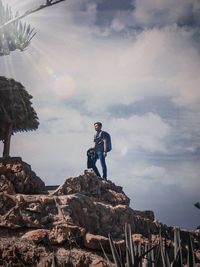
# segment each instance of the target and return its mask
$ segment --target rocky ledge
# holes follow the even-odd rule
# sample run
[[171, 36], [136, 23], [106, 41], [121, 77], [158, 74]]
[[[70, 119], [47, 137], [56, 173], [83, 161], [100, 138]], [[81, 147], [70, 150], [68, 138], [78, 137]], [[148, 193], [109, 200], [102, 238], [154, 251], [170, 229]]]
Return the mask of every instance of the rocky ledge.
[[16, 158], [5, 158], [7, 159], [0, 158], [0, 192], [7, 192], [8, 194], [12, 194], [12, 195], [17, 193], [24, 194], [39, 194], [43, 192], [45, 188], [45, 183], [31, 170], [31, 166], [28, 164], [22, 161], [23, 160], [19, 157], [14, 157]]
[[[73, 266], [92, 266], [101, 267], [105, 266], [105, 261], [102, 257], [100, 242], [109, 254], [110, 249], [108, 237], [109, 234], [113, 237], [116, 243], [124, 250], [124, 227], [125, 223], [130, 224], [133, 234], [133, 238], [143, 240], [151, 235], [151, 237], [156, 237], [161, 229], [162, 234], [169, 240], [173, 239], [172, 227], [168, 227], [155, 221], [153, 211], [137, 211], [128, 206], [130, 201], [120, 186], [116, 186], [113, 182], [103, 180], [98, 177], [92, 172], [87, 171], [83, 174], [77, 177], [73, 177], [69, 178], [51, 194], [41, 193], [37, 193], [45, 190], [44, 184], [41, 179], [32, 172], [30, 166], [18, 159], [17, 162], [0, 162], [0, 267], [4, 262], [14, 264], [22, 264], [26, 266], [51, 266], [54, 259], [60, 262], [64, 259], [72, 259]], [[200, 244], [200, 238], [198, 234], [194, 232], [193, 235], [197, 243]], [[181, 235], [184, 241], [187, 233], [182, 231]]]

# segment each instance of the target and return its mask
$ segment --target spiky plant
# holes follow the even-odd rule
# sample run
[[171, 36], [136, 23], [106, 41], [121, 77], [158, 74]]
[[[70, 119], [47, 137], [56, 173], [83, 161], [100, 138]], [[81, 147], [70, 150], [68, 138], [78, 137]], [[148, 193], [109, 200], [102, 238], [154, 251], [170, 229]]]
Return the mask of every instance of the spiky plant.
[[[133, 242], [130, 225], [125, 224], [125, 235], [126, 257], [126, 263], [124, 263], [124, 258], [120, 255], [119, 250], [115, 244], [111, 236], [109, 236], [110, 247], [114, 263], [116, 267], [177, 267], [181, 267], [185, 266], [183, 262], [181, 238], [180, 237], [180, 228], [174, 228], [174, 240], [173, 245], [167, 244], [167, 240], [161, 236], [161, 229], [160, 227], [159, 240], [160, 241], [152, 245], [150, 238], [143, 248], [141, 245], [141, 242]], [[188, 234], [187, 251], [187, 267], [195, 267], [195, 259], [192, 238], [190, 234]], [[107, 262], [107, 266], [112, 267], [112, 265], [101, 244], [101, 247], [104, 255]]]
[[33, 109], [31, 100], [32, 96], [26, 91], [24, 87], [21, 83], [17, 82], [13, 79], [8, 79], [4, 77], [0, 76], [0, 140], [4, 142], [3, 157], [8, 157], [10, 150], [10, 143], [11, 135], [17, 132], [28, 131], [37, 129], [39, 124], [37, 115], [34, 109]]
[[187, 266], [190, 267], [195, 267], [195, 261], [194, 250], [193, 245], [192, 238], [189, 232], [188, 234], [188, 238], [187, 253]]
[[14, 16], [11, 9], [8, 5], [5, 7], [2, 2], [1, 0], [0, 1], [0, 56], [7, 55], [9, 55], [11, 51], [19, 50], [22, 51], [29, 45], [31, 40], [34, 36], [36, 33], [32, 27], [31, 29], [31, 26], [27, 24], [22, 22], [21, 20], [17, 20], [2, 28], [1, 29], [1, 25], [3, 25], [7, 22], [12, 20], [20, 15], [17, 12]]
[[[153, 258], [151, 253], [157, 246], [157, 244], [153, 246], [149, 244], [149, 246], [144, 250], [142, 250], [141, 244], [140, 242], [136, 243], [133, 242], [131, 228], [129, 224], [125, 224], [125, 236], [126, 256], [126, 263], [124, 263], [124, 260], [122, 256], [121, 257], [120, 249], [117, 248], [111, 236], [109, 234], [109, 241], [113, 259], [116, 267], [125, 267], [123, 266], [132, 267], [140, 267], [144, 258], [146, 258], [144, 259], [150, 263], [150, 264], [153, 263]], [[112, 266], [102, 246], [101, 247], [102, 249], [105, 257], [107, 261], [107, 265], [110, 267]]]

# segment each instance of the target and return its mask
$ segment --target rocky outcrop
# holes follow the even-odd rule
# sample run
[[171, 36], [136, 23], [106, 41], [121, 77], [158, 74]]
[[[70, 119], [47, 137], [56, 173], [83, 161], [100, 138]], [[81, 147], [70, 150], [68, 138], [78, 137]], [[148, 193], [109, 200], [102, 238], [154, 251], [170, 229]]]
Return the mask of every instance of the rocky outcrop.
[[[21, 161], [18, 163], [5, 163], [0, 166], [1, 176], [5, 184], [2, 183], [0, 195], [0, 238], [1, 242], [0, 251], [0, 263], [3, 258], [7, 263], [12, 257], [8, 255], [13, 255], [13, 261], [17, 261], [15, 254], [18, 255], [20, 260], [26, 266], [36, 266], [36, 261], [39, 266], [51, 266], [52, 260], [54, 260], [54, 251], [56, 258], [60, 263], [64, 259], [72, 260], [74, 266], [90, 266], [103, 267], [105, 262], [101, 256], [102, 252], [100, 242], [103, 246], [105, 251], [109, 252], [110, 250], [108, 235], [111, 235], [123, 252], [124, 250], [124, 227], [125, 223], [130, 224], [133, 235], [133, 240], [143, 240], [151, 235], [157, 236], [161, 226], [161, 231], [164, 236], [169, 239], [173, 238], [172, 228], [156, 222], [152, 211], [141, 211], [133, 210], [129, 205], [129, 199], [125, 194], [121, 186], [116, 186], [113, 182], [103, 180], [98, 177], [92, 172], [86, 172], [80, 176], [67, 179], [62, 185], [51, 194], [47, 195], [43, 194], [38, 195], [28, 194], [29, 183], [33, 185], [32, 179], [38, 179], [38, 177], [29, 175], [31, 171], [30, 167]], [[27, 261], [32, 254], [32, 265], [28, 265]], [[40, 181], [35, 188], [34, 193], [39, 189]], [[16, 240], [14, 247], [10, 245], [13, 239]], [[21, 186], [17, 185], [18, 177], [20, 182]], [[197, 235], [195, 238], [199, 241], [200, 237]], [[18, 171], [17, 165], [21, 169]]]
[[124, 229], [124, 225], [126, 222], [131, 224], [133, 232], [138, 232], [148, 236], [148, 230], [152, 233], [158, 233], [158, 226], [152, 221], [143, 218], [135, 214], [133, 210], [129, 206], [121, 205], [114, 206], [98, 202], [93, 202], [88, 196], [82, 195], [79, 193], [63, 196], [50, 196], [42, 195], [38, 196], [16, 195], [10, 195], [6, 193], [0, 193], [0, 207], [3, 207], [0, 211], [0, 226], [14, 229], [25, 228], [38, 228], [36, 229], [44, 228], [48, 229], [57, 226], [57, 228], [67, 225], [71, 226], [72, 225], [85, 229], [85, 231], [94, 234], [98, 234], [106, 236], [110, 233], [115, 238], [123, 238]]
[[[128, 206], [129, 200], [120, 187], [111, 182], [100, 179], [92, 173], [89, 174], [67, 179], [52, 195], [20, 195], [22, 194], [11, 195], [5, 192], [0, 193], [0, 207], [3, 207], [0, 211], [0, 227], [8, 227], [12, 229], [18, 229], [24, 227], [42, 229], [40, 228], [52, 229], [56, 226], [63, 236], [63, 243], [68, 236], [64, 234], [64, 229], [74, 226], [79, 228], [79, 235], [84, 235], [84, 231], [92, 234], [101, 235], [106, 237], [110, 234], [117, 239], [123, 238], [124, 232], [124, 227], [125, 223], [131, 224], [132, 232], [138, 232], [147, 236], [149, 231], [152, 233], [158, 233], [158, 226], [153, 222], [154, 216], [148, 212], [141, 212], [135, 211]], [[50, 238], [54, 243], [56, 242], [56, 238]]]
[[18, 193], [23, 194], [39, 194], [43, 192], [45, 187], [45, 185], [43, 181], [38, 177], [36, 175], [31, 169], [31, 166], [24, 162], [23, 162], [21, 158], [17, 157], [18, 158], [7, 158], [5, 159], [1, 158], [0, 161], [0, 192], [5, 192], [9, 194], [14, 194]]
[[52, 194], [57, 196], [64, 195], [69, 195], [77, 193], [79, 193], [83, 195], [88, 196], [91, 200], [100, 202], [110, 204], [114, 206], [119, 205], [125, 205], [129, 206], [130, 200], [125, 194], [120, 186], [116, 186], [115, 184], [110, 181], [107, 181], [98, 177], [92, 172], [85, 172], [85, 174], [77, 177], [73, 177], [66, 180], [66, 181]]

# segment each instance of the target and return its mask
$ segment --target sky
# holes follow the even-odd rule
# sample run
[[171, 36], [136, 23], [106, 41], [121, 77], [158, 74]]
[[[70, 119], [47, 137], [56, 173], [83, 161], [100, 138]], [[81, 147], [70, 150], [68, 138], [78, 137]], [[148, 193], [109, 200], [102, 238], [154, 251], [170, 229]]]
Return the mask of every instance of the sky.
[[[107, 155], [108, 179], [121, 186], [131, 200], [131, 208], [138, 210], [153, 210], [157, 220], [170, 226], [179, 226], [185, 229], [195, 229], [200, 223], [200, 211], [193, 206], [200, 198], [200, 49], [200, 0], [67, 0], [59, 4], [45, 9], [27, 17], [23, 21], [31, 24], [37, 33], [26, 50], [22, 52], [15, 51], [8, 56], [0, 57], [0, 74], [21, 82], [33, 97], [33, 106], [39, 117], [40, 125], [37, 131], [15, 134], [11, 141], [11, 156], [21, 156], [23, 160], [31, 165], [33, 171], [49, 185], [61, 184], [68, 178], [82, 174], [86, 168], [86, 150], [93, 146], [94, 129], [93, 125], [95, 121], [102, 121], [103, 129], [111, 134], [113, 150]], [[21, 14], [45, 2], [41, 0], [2, 0]], [[0, 152], [4, 149], [1, 141]]]

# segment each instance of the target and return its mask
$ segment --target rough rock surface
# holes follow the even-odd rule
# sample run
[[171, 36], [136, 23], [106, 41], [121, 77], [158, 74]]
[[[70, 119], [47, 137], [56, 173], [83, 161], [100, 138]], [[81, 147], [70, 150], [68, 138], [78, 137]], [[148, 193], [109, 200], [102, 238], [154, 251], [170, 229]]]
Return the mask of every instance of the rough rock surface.
[[[80, 234], [85, 231], [94, 234], [101, 235], [107, 237], [109, 233], [115, 238], [123, 238], [124, 232], [124, 227], [125, 223], [130, 223], [133, 232], [138, 232], [147, 236], [149, 231], [152, 233], [158, 233], [158, 226], [153, 222], [154, 217], [152, 213], [150, 217], [148, 212], [141, 212], [135, 211], [128, 206], [129, 200], [120, 187], [111, 182], [100, 179], [92, 173], [67, 179], [52, 195], [23, 195], [21, 194], [11, 195], [6, 192], [0, 193], [0, 207], [3, 207], [0, 211], [0, 226], [15, 229], [26, 227], [41, 229], [43, 228], [47, 229], [55, 227], [68, 227], [68, 225], [76, 226], [80, 229], [85, 229]], [[112, 189], [112, 196], [109, 194]], [[64, 233], [63, 228], [60, 232]]]
[[[160, 226], [163, 234], [169, 239], [173, 239], [172, 228], [156, 222], [152, 211], [136, 211], [129, 207], [129, 198], [126, 196], [121, 187], [117, 186], [112, 182], [103, 180], [96, 176], [91, 172], [87, 172], [80, 176], [67, 179], [56, 191], [49, 195], [43, 194], [37, 195], [27, 194], [29, 186], [27, 185], [28, 181], [33, 185], [32, 179], [37, 181], [37, 176], [28, 175], [31, 171], [30, 166], [20, 161], [20, 163], [8, 163], [0, 165], [1, 176], [4, 182], [1, 186], [0, 199], [0, 266], [2, 262], [11, 263], [20, 263], [26, 266], [37, 266], [46, 267], [51, 266], [53, 258], [60, 263], [67, 260], [73, 262], [73, 266], [88, 267], [92, 266], [101, 267], [105, 266], [105, 261], [102, 257], [102, 252], [99, 241], [104, 247], [105, 251], [109, 252], [110, 248], [108, 239], [108, 235], [111, 234], [117, 244], [124, 250], [124, 227], [125, 223], [129, 223], [131, 227], [133, 235], [133, 240], [142, 240], [151, 234], [155, 236], [158, 235]], [[17, 172], [17, 166], [25, 168]], [[200, 237], [198, 234], [195, 238], [199, 242]], [[17, 183], [19, 176], [20, 186]], [[33, 193], [36, 192], [37, 185]]]
[[116, 186], [115, 184], [110, 181], [106, 181], [102, 179], [101, 179], [91, 172], [85, 172], [85, 174], [77, 177], [73, 177], [66, 180], [63, 185], [62, 185], [52, 194], [57, 196], [62, 195], [68, 195], [78, 193], [80, 193], [91, 198], [93, 201], [97, 201], [110, 204], [114, 206], [121, 204], [121, 205], [125, 205], [129, 206], [130, 200], [125, 194], [120, 186]]
[[[78, 248], [74, 247], [70, 248], [66, 247], [49, 247], [42, 244], [37, 244], [28, 240], [17, 238], [1, 238], [0, 249], [0, 266], [4, 266], [21, 267], [21, 266], [32, 267], [36, 266], [39, 267], [65, 266], [86, 267], [106, 267], [105, 260], [101, 255], [93, 251], [91, 252], [83, 248]], [[55, 265], [52, 265], [54, 261]], [[114, 264], [111, 265], [114, 267]]]
[[17, 157], [17, 158], [0, 159], [0, 192], [6, 192], [9, 194], [14, 194], [18, 193], [23, 194], [38, 194], [43, 192], [45, 187], [45, 185], [43, 181], [38, 177], [36, 175], [31, 169], [31, 166], [24, 162], [23, 162], [21, 158]]
[[134, 210], [127, 206], [121, 205], [114, 206], [99, 202], [94, 202], [87, 196], [78, 193], [70, 195], [60, 196], [55, 196], [39, 195], [35, 196], [31, 195], [10, 195], [6, 193], [0, 193], [0, 227], [8, 227], [12, 229], [18, 229], [23, 227], [30, 228], [44, 228], [48, 229], [57, 226], [57, 228], [67, 225], [72, 225], [91, 233], [106, 236], [110, 233], [115, 238], [123, 238], [124, 229], [124, 225], [126, 222], [131, 224], [133, 232], [139, 232], [147, 236], [149, 230], [152, 233], [158, 233], [158, 226], [153, 221], [141, 217], [135, 214]]

